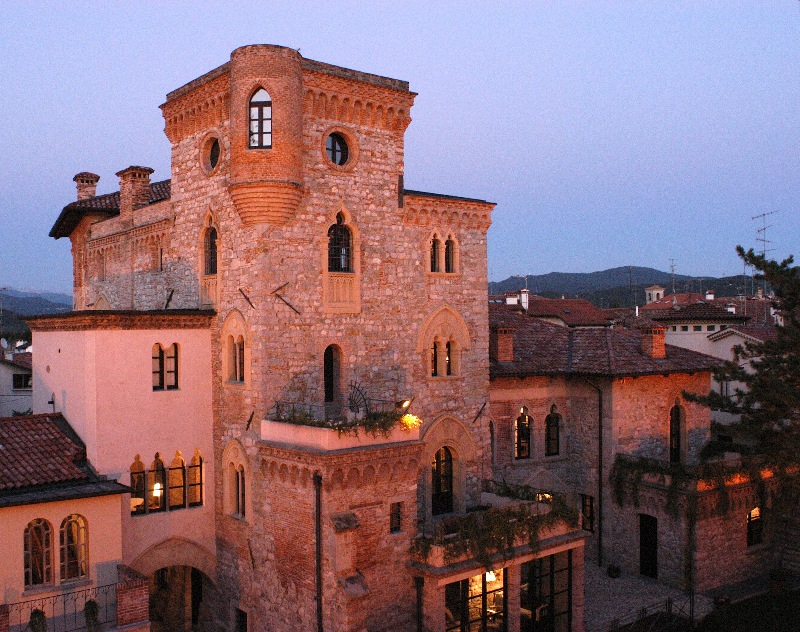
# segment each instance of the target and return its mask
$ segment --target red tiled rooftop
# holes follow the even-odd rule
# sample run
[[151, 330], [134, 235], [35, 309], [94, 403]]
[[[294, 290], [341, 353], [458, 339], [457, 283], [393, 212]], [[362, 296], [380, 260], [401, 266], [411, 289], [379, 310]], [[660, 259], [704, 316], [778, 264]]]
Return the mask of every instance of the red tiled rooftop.
[[91, 472], [86, 462], [85, 447], [61, 414], [41, 414], [28, 416], [0, 418], [0, 493], [27, 487], [91, 479]]
[[540, 297], [529, 297], [528, 302], [528, 314], [534, 317], [543, 318], [557, 318], [563, 321], [569, 327], [591, 326], [607, 326], [611, 323], [608, 315], [601, 309], [584, 299], [552, 299]]
[[501, 305], [489, 305], [490, 326], [514, 329], [514, 362], [490, 361], [491, 378], [539, 375], [588, 375], [617, 377], [707, 371], [721, 363], [718, 359], [672, 345], [666, 345], [666, 358], [656, 360], [642, 351], [642, 333], [634, 330], [602, 328], [581, 328], [573, 329], [551, 324]]
[[[66, 205], [62, 210], [51, 230], [49, 236], [54, 238], [67, 237], [86, 214], [103, 214], [107, 217], [113, 217], [119, 215], [120, 201], [120, 193], [117, 191], [112, 193], [100, 195], [83, 200], [79, 200]], [[154, 204], [171, 198], [171, 180], [165, 180], [150, 184], [151, 193], [149, 203]]]

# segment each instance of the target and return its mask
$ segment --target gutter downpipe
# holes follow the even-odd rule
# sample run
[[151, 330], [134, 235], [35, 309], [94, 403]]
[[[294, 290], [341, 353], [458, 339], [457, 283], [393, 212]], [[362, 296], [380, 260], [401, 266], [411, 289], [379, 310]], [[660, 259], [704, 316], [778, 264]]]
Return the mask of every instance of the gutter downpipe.
[[603, 493], [604, 487], [603, 483], [604, 475], [603, 444], [603, 407], [604, 401], [602, 388], [591, 381], [587, 379], [586, 383], [597, 391], [598, 397], [598, 565], [602, 568], [604, 563], [603, 552]]
[[322, 475], [319, 471], [313, 474], [313, 481], [315, 493], [315, 569], [316, 603], [317, 632], [324, 632], [323, 627], [323, 621], [322, 598], [323, 594], [322, 573], [322, 526], [321, 509]]

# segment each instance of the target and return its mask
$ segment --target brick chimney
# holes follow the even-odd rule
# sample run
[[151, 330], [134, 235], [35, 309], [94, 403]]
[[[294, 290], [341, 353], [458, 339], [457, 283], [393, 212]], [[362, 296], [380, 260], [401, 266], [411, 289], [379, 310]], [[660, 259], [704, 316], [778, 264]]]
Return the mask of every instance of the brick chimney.
[[76, 182], [77, 188], [77, 200], [80, 201], [88, 199], [96, 196], [96, 189], [100, 176], [89, 172], [80, 172], [74, 176], [73, 181]]
[[133, 211], [148, 205], [151, 197], [150, 184], [150, 176], [154, 169], [138, 166], [131, 166], [115, 174], [120, 178], [120, 219], [133, 223]]
[[653, 327], [643, 332], [642, 343], [642, 351], [647, 355], [656, 359], [662, 359], [666, 357], [665, 342], [665, 338], [666, 328], [662, 327]]
[[514, 329], [505, 327], [497, 327], [490, 330], [490, 357], [499, 362], [514, 362], [514, 350], [513, 341]]

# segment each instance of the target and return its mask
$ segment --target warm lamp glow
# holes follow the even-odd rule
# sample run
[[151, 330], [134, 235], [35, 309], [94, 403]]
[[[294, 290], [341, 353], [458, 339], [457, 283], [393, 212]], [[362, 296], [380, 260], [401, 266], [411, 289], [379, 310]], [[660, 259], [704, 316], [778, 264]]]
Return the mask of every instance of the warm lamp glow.
[[153, 495], [154, 497], [159, 498], [162, 494], [162, 487], [161, 483], [156, 482], [154, 485], [153, 490]]
[[495, 571], [491, 570], [486, 573], [486, 578], [487, 582], [494, 582], [496, 579]]
[[406, 432], [409, 432], [418, 427], [422, 424], [422, 420], [414, 414], [406, 413], [401, 417], [400, 422], [400, 428]]

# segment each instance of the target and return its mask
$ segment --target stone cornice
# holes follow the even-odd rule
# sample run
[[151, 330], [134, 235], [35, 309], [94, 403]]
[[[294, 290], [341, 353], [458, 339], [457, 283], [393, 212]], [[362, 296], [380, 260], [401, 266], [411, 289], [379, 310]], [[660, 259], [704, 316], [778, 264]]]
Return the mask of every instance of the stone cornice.
[[77, 311], [56, 315], [31, 316], [25, 319], [31, 331], [43, 332], [52, 331], [126, 330], [160, 329], [210, 329], [215, 312], [211, 310], [176, 310], [135, 311], [131, 310], [97, 311]]

